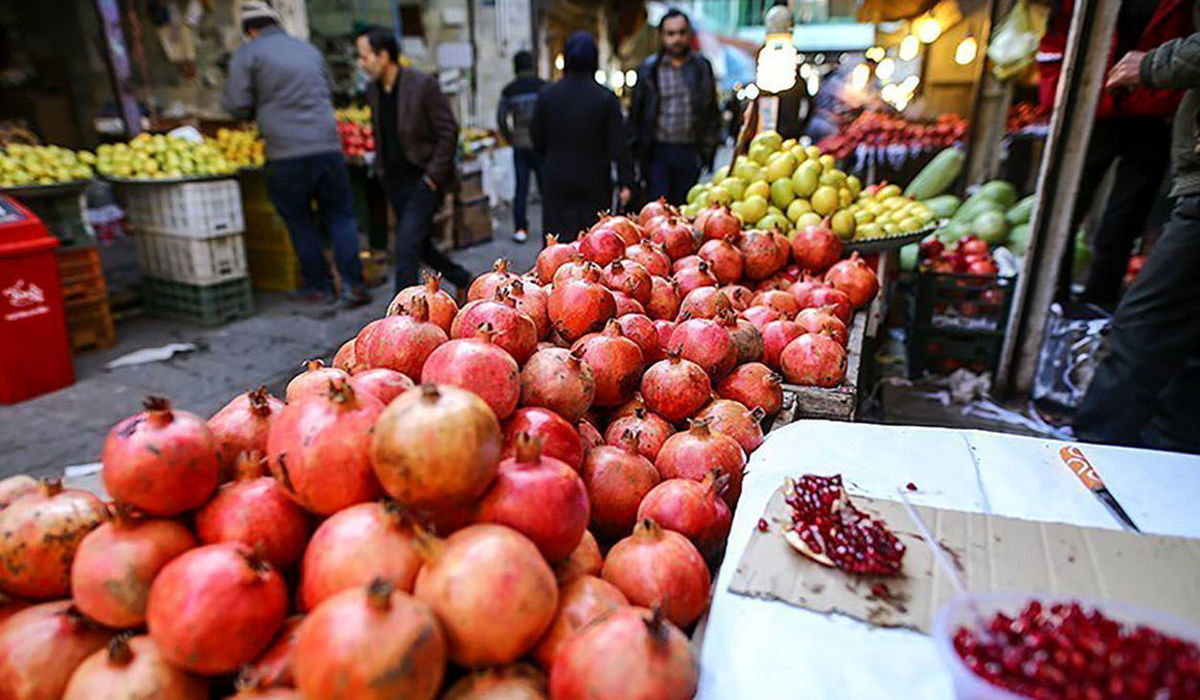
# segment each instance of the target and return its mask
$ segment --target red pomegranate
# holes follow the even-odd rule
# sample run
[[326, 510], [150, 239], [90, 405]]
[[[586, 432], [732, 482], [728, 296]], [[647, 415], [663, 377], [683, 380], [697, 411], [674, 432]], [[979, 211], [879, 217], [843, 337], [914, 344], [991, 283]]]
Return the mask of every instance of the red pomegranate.
[[536, 349], [538, 334], [536, 326], [529, 317], [517, 310], [515, 301], [509, 296], [506, 287], [497, 289], [493, 298], [486, 300], [478, 300], [467, 303], [455, 318], [452, 326], [451, 339], [476, 338], [482, 325], [488, 324], [492, 330], [491, 339], [496, 345], [510, 354], [521, 365]]
[[[777, 274], [782, 278], [791, 256], [791, 248], [790, 239], [777, 227], [771, 229], [771, 236], [779, 252], [779, 258], [780, 264]], [[791, 284], [789, 280], [786, 284], [781, 285], [781, 289], [786, 289], [787, 284]]]
[[829, 310], [812, 308], [803, 309], [796, 317], [795, 323], [807, 333], [822, 333], [828, 335], [844, 347], [848, 342], [848, 330], [845, 324]]
[[808, 296], [809, 303], [808, 308], [823, 308], [842, 320], [845, 325], [850, 326], [853, 310], [849, 296], [841, 290], [826, 286], [813, 289]]
[[167, 398], [149, 397], [144, 403], [145, 410], [118, 423], [106, 437], [101, 455], [103, 482], [112, 499], [134, 506], [151, 515], [171, 516], [193, 509], [206, 501], [217, 485], [219, 466], [216, 441], [202, 419], [189, 412], [173, 410]]
[[624, 254], [626, 259], [632, 262], [636, 262], [643, 266], [650, 275], [661, 277], [668, 277], [671, 272], [671, 260], [661, 245], [650, 241], [643, 241], [637, 244], [627, 247]]
[[707, 607], [711, 581], [707, 565], [696, 547], [682, 534], [661, 528], [652, 518], [639, 521], [632, 534], [615, 544], [606, 558], [601, 577], [621, 590], [634, 605], [660, 607], [665, 617], [678, 626], [685, 627], [696, 621]]
[[749, 409], [739, 402], [728, 399], [717, 399], [705, 406], [697, 415], [697, 420], [705, 421], [713, 432], [723, 434], [734, 439], [747, 456], [760, 446], [764, 440], [761, 423], [765, 413], [761, 408]]
[[661, 319], [653, 321], [658, 339], [660, 350], [665, 357], [670, 338], [678, 324], [670, 320]]
[[332, 384], [328, 394], [289, 404], [281, 411], [272, 424], [268, 439], [267, 453], [271, 472], [292, 498], [311, 513], [327, 515], [354, 504], [375, 499], [381, 495], [380, 486], [371, 469], [369, 450], [375, 423], [384, 408], [383, 404], [372, 396], [356, 394], [348, 382]]
[[547, 696], [547, 680], [544, 674], [528, 664], [518, 663], [506, 666], [478, 669], [461, 678], [447, 689], [440, 700], [486, 700], [490, 699], [513, 700], [545, 700]]
[[9, 596], [0, 590], [0, 626], [13, 615], [29, 606], [29, 602]]
[[698, 256], [710, 264], [710, 270], [721, 285], [726, 285], [734, 283], [741, 279], [743, 272], [743, 260], [741, 252], [728, 240], [721, 238], [707, 241], [700, 247]]
[[796, 299], [799, 303], [801, 308], [807, 308], [814, 305], [811, 300], [811, 295], [814, 290], [821, 287], [828, 287], [818, 277], [814, 277], [805, 273], [800, 276], [798, 280], [790, 285], [788, 290]]
[[843, 247], [841, 240], [830, 227], [827, 220], [806, 226], [799, 230], [791, 242], [791, 250], [795, 263], [801, 270], [819, 274], [835, 263], [840, 259]]
[[750, 280], [761, 280], [766, 278], [783, 268], [786, 263], [786, 256], [781, 256], [778, 246], [770, 233], [762, 230], [752, 229], [743, 231], [736, 241], [737, 247], [743, 256], [744, 264], [744, 276]]
[[760, 292], [754, 297], [753, 304], [766, 306], [776, 311], [783, 319], [793, 319], [801, 309], [800, 305], [791, 293], [775, 289]]
[[208, 544], [223, 542], [243, 542], [278, 569], [286, 569], [298, 560], [303, 553], [311, 530], [310, 516], [294, 502], [277, 480], [264, 474], [262, 459], [257, 453], [245, 455], [239, 466], [237, 480], [221, 487], [210, 501], [197, 511], [195, 517], [196, 532], [201, 542]]
[[504, 457], [512, 456], [518, 434], [526, 434], [540, 441], [541, 452], [544, 456], [556, 459], [577, 470], [581, 467], [584, 454], [583, 444], [578, 431], [573, 425], [554, 411], [538, 407], [526, 407], [517, 410], [503, 425], [504, 439]]
[[103, 504], [94, 496], [86, 491], [62, 488], [61, 480], [42, 480], [36, 493], [27, 495], [0, 511], [0, 590], [13, 595], [34, 599], [62, 598], [69, 592], [71, 563], [83, 538], [102, 523], [105, 512]]
[[500, 420], [507, 418], [516, 408], [520, 393], [519, 366], [511, 354], [493, 341], [497, 334], [489, 323], [483, 323], [478, 327], [475, 337], [453, 340], [436, 349], [427, 360], [421, 376], [422, 383], [456, 386], [473, 392], [485, 401]]
[[636, 510], [642, 499], [661, 479], [654, 465], [638, 452], [638, 433], [627, 432], [621, 436], [621, 446], [600, 445], [587, 453], [581, 474], [587, 488], [592, 510], [591, 524], [590, 528], [599, 540], [609, 542], [615, 541], [630, 531], [636, 521]]
[[514, 457], [501, 461], [497, 478], [478, 504], [478, 522], [489, 522], [511, 527], [529, 538], [547, 560], [552, 563], [567, 557], [578, 545], [590, 518], [590, 507], [585, 486], [575, 470], [557, 459], [542, 455], [540, 439], [520, 432], [515, 438]]
[[257, 657], [271, 642], [287, 615], [288, 595], [283, 580], [270, 564], [258, 558], [248, 546], [240, 543], [221, 543], [195, 548], [174, 559], [163, 568], [152, 584], [146, 611], [149, 634], [169, 662], [183, 669], [203, 675], [219, 675], [232, 672]]
[[548, 300], [548, 313], [554, 328], [567, 342], [574, 342], [588, 333], [600, 330], [607, 320], [616, 316], [616, 304], [612, 292], [598, 282], [598, 273], [594, 272], [585, 279], [567, 280], [560, 284], [556, 282]]
[[243, 452], [265, 452], [267, 436], [272, 417], [284, 407], [283, 402], [271, 396], [263, 387], [240, 394], [211, 417], [206, 424], [217, 444], [221, 483], [232, 478], [237, 457]]
[[711, 271], [708, 261], [700, 260], [696, 267], [684, 268], [674, 273], [673, 279], [676, 283], [681, 294], [686, 298], [689, 293], [700, 287], [714, 287], [718, 286], [718, 279]]
[[712, 390], [710, 377], [701, 366], [680, 356], [679, 351], [668, 351], [667, 359], [657, 362], [644, 373], [641, 384], [641, 392], [649, 410], [672, 423], [678, 423], [694, 414], [707, 402]]
[[685, 222], [672, 216], [651, 227], [647, 227], [648, 238], [664, 246], [664, 250], [670, 258], [674, 260], [693, 254], [696, 250], [691, 227]]
[[762, 409], [767, 416], [773, 416], [781, 410], [783, 398], [782, 385], [782, 377], [762, 363], [748, 363], [738, 367], [716, 385], [716, 394], [722, 398], [734, 400], [751, 409]]
[[548, 299], [548, 292], [541, 287], [528, 280], [517, 279], [512, 282], [504, 289], [513, 301], [517, 310], [533, 321], [538, 339], [542, 340], [549, 336], [551, 327], [547, 309]]
[[826, 272], [825, 282], [833, 287], [846, 293], [853, 308], [860, 308], [871, 302], [879, 292], [880, 284], [875, 272], [860, 257], [856, 250], [850, 258], [836, 263]]
[[728, 483], [728, 476], [718, 470], [712, 470], [699, 482], [689, 479], [667, 479], [654, 488], [643, 500], [638, 510], [638, 522], [644, 522], [649, 519], [666, 529], [680, 534], [687, 538], [708, 562], [717, 562], [723, 552], [732, 522], [731, 510], [722, 497]]
[[356, 338], [351, 338], [340, 346], [334, 357], [332, 365], [335, 369], [339, 369], [351, 374], [358, 370], [359, 366], [355, 354], [355, 348]]
[[468, 301], [472, 301], [493, 298], [496, 290], [507, 285], [519, 277], [519, 276], [509, 271], [509, 264], [507, 260], [500, 258], [494, 262], [492, 271], [479, 276], [469, 286], [467, 295]]
[[561, 415], [569, 421], [576, 421], [591, 407], [595, 393], [595, 379], [591, 368], [583, 359], [582, 352], [574, 352], [561, 348], [547, 348], [534, 353], [522, 369], [521, 378], [520, 403], [525, 406], [547, 408]]
[[792, 320], [771, 321], [765, 325], [762, 332], [764, 352], [762, 362], [776, 371], [780, 368], [779, 359], [783, 350], [791, 341], [808, 331]]
[[[348, 372], [332, 367], [327, 367], [321, 359], [312, 359], [304, 362], [304, 371], [289, 382], [285, 392], [285, 398], [287, 402], [292, 402], [309, 397], [323, 394], [327, 389], [330, 381], [346, 380], [350, 377]], [[356, 339], [355, 357], [359, 367], [370, 366], [362, 352], [359, 348], [359, 344]]]
[[669, 339], [666, 349], [668, 353], [677, 352], [683, 358], [694, 362], [707, 372], [713, 381], [718, 380], [734, 368], [737, 358], [737, 350], [727, 329], [712, 319], [688, 319], [677, 324]]
[[584, 362], [591, 366], [596, 385], [593, 405], [600, 407], [615, 407], [629, 400], [637, 389], [643, 366], [642, 352], [636, 343], [623, 335], [617, 320], [610, 320], [603, 332], [586, 336], [577, 342], [572, 349], [579, 351]]
[[708, 211], [701, 230], [706, 239], [715, 240], [724, 240], [735, 236], [741, 232], [741, 223], [732, 213], [728, 207], [714, 204]]
[[395, 698], [430, 700], [436, 697], [445, 673], [447, 646], [445, 637], [429, 605], [397, 590], [386, 579], [376, 579], [367, 586], [350, 589], [332, 598], [307, 616], [298, 629], [295, 653], [295, 678], [297, 688], [305, 698], [354, 698], [362, 700], [389, 700]]
[[611, 228], [601, 227], [594, 228], [579, 239], [579, 250], [585, 259], [602, 267], [622, 257], [627, 243], [621, 235]]
[[0, 694], [14, 700], [56, 700], [62, 697], [72, 675], [84, 660], [104, 647], [113, 634], [89, 620], [66, 599], [29, 607], [13, 615], [0, 628]]
[[616, 586], [594, 575], [583, 575], [561, 584], [558, 608], [553, 622], [532, 653], [533, 658], [543, 668], [551, 668], [561, 649], [582, 629], [594, 621], [606, 616], [629, 604], [628, 599]]
[[404, 309], [412, 309], [415, 298], [423, 297], [428, 310], [428, 319], [449, 335], [454, 316], [458, 313], [458, 305], [453, 297], [440, 287], [441, 274], [423, 272], [423, 284], [409, 287], [400, 291], [389, 305], [386, 315], [390, 316], [402, 313]]
[[22, 497], [38, 492], [39, 482], [30, 475], [18, 474], [0, 480], [0, 510], [1, 510]]
[[558, 237], [554, 234], [546, 234], [545, 239], [545, 247], [538, 255], [536, 263], [536, 272], [542, 284], [548, 284], [552, 282], [559, 267], [573, 259], [575, 255], [574, 249], [568, 244], [559, 243]]
[[550, 285], [562, 284], [571, 279], [591, 279], [593, 275], [599, 275], [602, 271], [600, 267], [584, 259], [582, 255], [577, 254], [572, 259], [559, 267]]
[[93, 620], [115, 629], [141, 627], [145, 622], [146, 605], [152, 582], [166, 564], [197, 545], [196, 539], [184, 525], [169, 519], [140, 519], [132, 516], [126, 507], [110, 506], [107, 513], [108, 521], [88, 534], [80, 543], [71, 567], [70, 588], [71, 596], [79, 610]]
[[640, 313], [633, 313], [620, 316], [616, 320], [623, 335], [637, 344], [642, 353], [643, 364], [648, 365], [662, 358], [663, 353], [654, 323], [648, 316]]
[[596, 540], [590, 531], [585, 530], [581, 541], [568, 557], [554, 564], [555, 575], [560, 585], [564, 585], [583, 575], [598, 576], [603, 564], [603, 558]]
[[693, 254], [674, 260], [672, 264], [672, 273], [678, 273], [685, 270], [693, 270], [698, 268], [700, 263], [705, 261], [699, 255]]
[[532, 541], [511, 528], [486, 523], [468, 526], [442, 541], [428, 536], [419, 542], [426, 562], [417, 577], [415, 596], [432, 607], [447, 636], [450, 659], [462, 666], [496, 665], [512, 662], [530, 650], [552, 622], [557, 605], [558, 591], [554, 574]]
[[413, 380], [407, 375], [394, 370], [383, 368], [376, 368], [361, 372], [352, 376], [349, 383], [356, 393], [371, 396], [379, 400], [385, 406], [402, 393], [415, 386]]
[[636, 446], [640, 454], [653, 462], [664, 443], [675, 431], [672, 425], [662, 417], [650, 411], [643, 406], [638, 406], [630, 414], [614, 418], [606, 429], [605, 442], [610, 445], [620, 446], [622, 437], [627, 431], [639, 436]]
[[720, 288], [730, 301], [734, 311], [739, 313], [751, 306], [751, 301], [753, 294], [750, 290], [741, 285], [735, 284], [724, 286]]
[[834, 387], [843, 381], [847, 367], [847, 356], [845, 348], [826, 334], [805, 333], [794, 340], [785, 347], [780, 356], [780, 369], [789, 383], [804, 386]]
[[604, 440], [592, 423], [584, 418], [576, 423], [577, 430], [579, 431], [582, 442], [584, 446], [585, 456], [585, 461], [588, 452], [595, 447], [604, 444]]
[[672, 280], [663, 277], [655, 276], [652, 280], [651, 298], [645, 306], [647, 315], [654, 319], [674, 319], [680, 310], [680, 297], [678, 285]]
[[[356, 341], [356, 356], [363, 365], [372, 368], [387, 368], [404, 374], [414, 381], [419, 380], [422, 369], [430, 354], [448, 340], [447, 333], [429, 319], [427, 302], [423, 296], [417, 296], [411, 302], [406, 313], [387, 316], [370, 323], [360, 332]], [[289, 393], [288, 402], [294, 401]]]
[[644, 266], [636, 262], [618, 259], [613, 261], [604, 269], [602, 281], [605, 286], [614, 292], [620, 292], [635, 300], [640, 304], [645, 305], [651, 299], [652, 287], [651, 275]]
[[733, 311], [729, 310], [718, 317], [718, 322], [727, 330], [736, 349], [736, 357], [735, 364], [741, 364], [758, 361], [762, 358], [764, 349], [763, 337], [759, 329], [747, 320], [736, 317]]
[[747, 320], [755, 326], [760, 332], [764, 331], [767, 324], [774, 321], [783, 320], [783, 318], [775, 309], [766, 306], [752, 305], [741, 312], [741, 317]]
[[735, 508], [740, 495], [743, 472], [746, 461], [745, 453], [734, 439], [711, 430], [704, 420], [693, 421], [689, 430], [674, 434], [662, 447], [654, 464], [663, 479], [686, 478], [699, 481], [712, 469], [719, 469], [729, 476], [729, 486], [723, 497], [731, 508]]
[[118, 635], [109, 641], [107, 648], [97, 651], [83, 661], [72, 675], [62, 696], [63, 700], [94, 700], [98, 698], [136, 698], [140, 700], [209, 700], [209, 690], [207, 682], [168, 663], [149, 636], [136, 636]]
[[276, 637], [267, 650], [250, 664], [243, 666], [238, 675], [237, 684], [241, 690], [243, 686], [252, 686], [264, 688], [283, 686], [290, 688], [294, 685], [294, 655], [299, 626], [306, 617], [303, 615], [292, 615], [285, 620]]
[[723, 312], [732, 311], [732, 305], [727, 296], [720, 288], [713, 286], [703, 286], [695, 289], [688, 293], [679, 306], [678, 318], [684, 320], [691, 318], [716, 318]]
[[660, 196], [657, 200], [653, 200], [646, 203], [639, 212], [638, 219], [638, 224], [645, 228], [648, 221], [659, 216], [667, 216], [673, 214], [675, 210], [674, 207], [667, 203], [664, 197]]
[[608, 228], [617, 232], [625, 242], [626, 246], [634, 245], [640, 242], [642, 238], [642, 233], [640, 227], [632, 221], [629, 217], [621, 215], [614, 216], [610, 215], [602, 215], [599, 219], [597, 223], [593, 225], [591, 230], [595, 230], [599, 228]]
[[645, 314], [645, 307], [636, 300], [620, 292], [613, 292], [613, 296], [615, 305], [615, 315], [619, 316], [627, 314]]

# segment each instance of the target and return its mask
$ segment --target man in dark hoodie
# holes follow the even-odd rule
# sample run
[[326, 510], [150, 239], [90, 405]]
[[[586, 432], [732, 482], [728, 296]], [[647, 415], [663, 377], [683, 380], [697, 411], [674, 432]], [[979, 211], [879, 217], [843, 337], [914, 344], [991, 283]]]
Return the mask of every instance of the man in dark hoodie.
[[537, 176], [540, 192], [542, 185], [539, 160], [534, 150], [530, 129], [538, 94], [546, 82], [535, 75], [533, 54], [525, 49], [514, 55], [514, 70], [517, 77], [503, 88], [497, 112], [497, 124], [502, 135], [512, 145], [516, 180], [513, 208], [515, 229], [512, 239], [522, 244], [528, 236], [527, 203], [531, 173]]

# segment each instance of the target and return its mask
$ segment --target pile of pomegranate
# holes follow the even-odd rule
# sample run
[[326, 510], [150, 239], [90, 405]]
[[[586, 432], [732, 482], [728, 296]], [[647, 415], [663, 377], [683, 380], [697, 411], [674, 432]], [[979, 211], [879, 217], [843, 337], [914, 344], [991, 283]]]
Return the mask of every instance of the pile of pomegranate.
[[973, 234], [961, 237], [953, 247], [949, 247], [933, 233], [921, 241], [919, 247], [920, 263], [921, 269], [937, 273], [995, 277], [999, 272], [988, 243]]
[[1165, 634], [1145, 625], [1131, 626], [1106, 617], [1100, 610], [1084, 609], [1078, 602], [1045, 604], [1033, 599], [1014, 618], [998, 611], [981, 630], [961, 626], [953, 635], [953, 649], [972, 672], [990, 683], [1031, 698], [1095, 698], [1099, 700], [1200, 697], [1200, 646]]
[[922, 122], [910, 121], [898, 115], [871, 110], [864, 110], [850, 123], [842, 126], [836, 133], [821, 140], [818, 145], [821, 151], [832, 155], [838, 159], [843, 159], [851, 154], [861, 145], [869, 147], [902, 146], [914, 149], [939, 150], [962, 140], [969, 122], [954, 114], [941, 114], [934, 122]]

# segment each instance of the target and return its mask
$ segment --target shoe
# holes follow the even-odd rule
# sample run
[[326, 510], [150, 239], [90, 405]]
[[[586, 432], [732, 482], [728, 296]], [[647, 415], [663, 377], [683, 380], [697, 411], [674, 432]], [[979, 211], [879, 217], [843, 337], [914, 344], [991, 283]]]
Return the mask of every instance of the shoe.
[[525, 243], [528, 239], [527, 232], [524, 230], [516, 230], [511, 238], [518, 243]]
[[367, 304], [372, 301], [372, 295], [361, 286], [344, 292], [342, 298], [342, 305], [346, 308], [356, 308]]

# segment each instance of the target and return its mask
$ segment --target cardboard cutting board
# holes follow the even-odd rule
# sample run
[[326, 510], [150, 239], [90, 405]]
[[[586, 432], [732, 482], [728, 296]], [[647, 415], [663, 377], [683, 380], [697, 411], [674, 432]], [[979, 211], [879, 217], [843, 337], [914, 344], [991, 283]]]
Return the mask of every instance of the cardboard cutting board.
[[[920, 517], [939, 542], [971, 592], [1033, 592], [1056, 598], [1085, 598], [1145, 605], [1200, 624], [1200, 540], [1149, 535], [916, 506]], [[783, 538], [780, 523], [791, 523], [782, 486], [773, 493], [763, 517], [772, 525], [766, 534], [756, 529], [746, 546], [728, 589], [733, 593], [776, 600], [822, 613], [838, 612], [874, 625], [910, 628], [929, 633], [936, 608], [954, 596], [953, 585], [937, 563], [902, 502], [853, 496], [855, 506], [874, 517], [883, 519], [907, 548], [900, 572], [894, 576], [857, 576], [818, 564], [793, 549]], [[886, 599], [871, 594], [876, 582], [886, 583], [891, 596]]]

